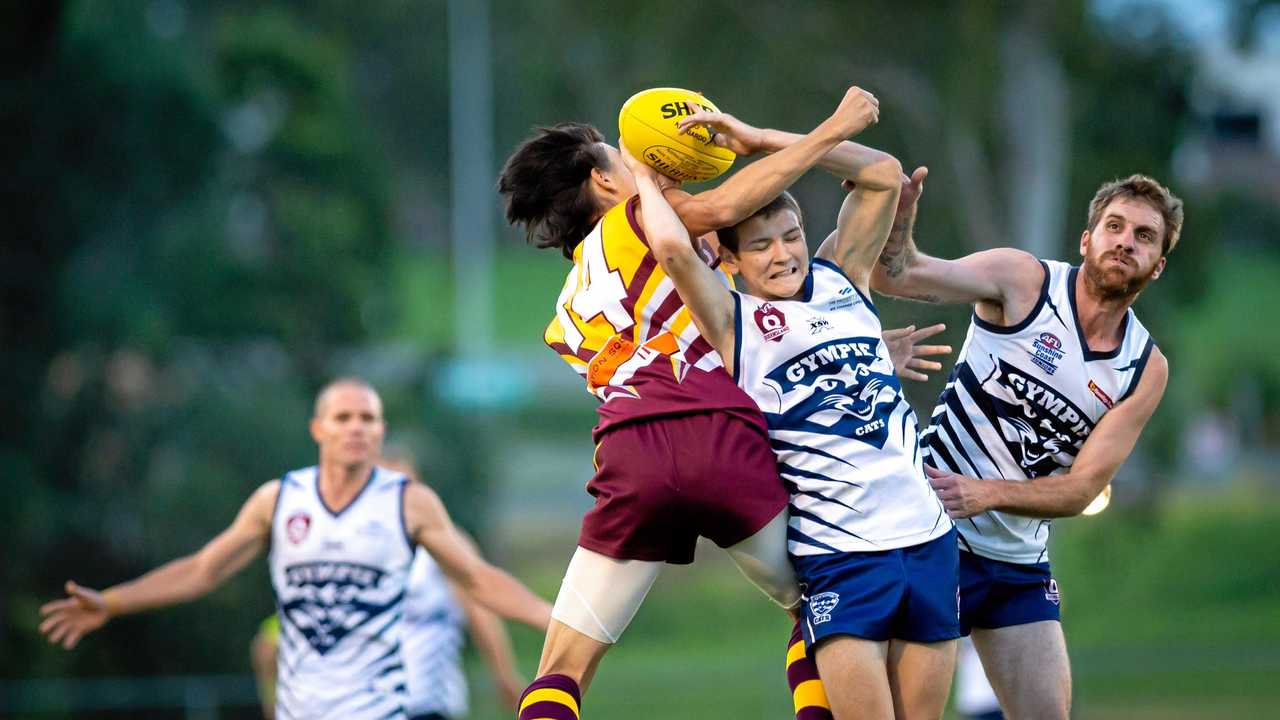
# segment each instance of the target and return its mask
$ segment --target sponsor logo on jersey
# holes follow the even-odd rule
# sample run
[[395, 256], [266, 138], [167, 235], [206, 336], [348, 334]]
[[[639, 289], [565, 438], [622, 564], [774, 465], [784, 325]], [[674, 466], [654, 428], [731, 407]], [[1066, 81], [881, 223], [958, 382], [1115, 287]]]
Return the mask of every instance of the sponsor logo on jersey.
[[1094, 380], [1090, 379], [1088, 383], [1089, 390], [1110, 410], [1114, 405], [1114, 402], [1112, 398], [1096, 384]]
[[851, 286], [847, 286], [838, 291], [836, 299], [829, 300], [827, 310], [832, 311], [852, 307], [857, 303], [857, 298], [852, 297], [854, 290]]
[[286, 523], [286, 535], [289, 541], [293, 544], [298, 544], [305, 540], [309, 532], [311, 521], [309, 514], [304, 511], [299, 511], [290, 516]]
[[1030, 476], [1046, 475], [1073, 462], [1076, 453], [1094, 426], [1084, 412], [1050, 386], [1036, 380], [1028, 373], [999, 359], [995, 370], [982, 385], [982, 389], [991, 402], [992, 422], [999, 426], [1012, 456]]
[[1060, 338], [1051, 332], [1042, 332], [1032, 343], [1032, 348], [1029, 353], [1033, 362], [1048, 374], [1053, 375], [1058, 368], [1057, 363], [1064, 357], [1065, 353], [1062, 349], [1063, 344]]
[[819, 317], [809, 318], [810, 335], [816, 335], [833, 330], [831, 323], [824, 318]]
[[764, 303], [754, 313], [754, 320], [766, 341], [780, 342], [782, 337], [791, 329], [787, 326], [785, 316], [780, 310], [768, 303]]
[[813, 616], [812, 624], [821, 624], [831, 620], [831, 614], [839, 602], [839, 594], [834, 592], [825, 592], [816, 595], [809, 599], [809, 604], [810, 610]]
[[1060, 594], [1057, 582], [1055, 578], [1050, 578], [1045, 581], [1045, 599], [1057, 606], [1060, 604]]
[[771, 429], [795, 430], [857, 439], [879, 448], [883, 447], [888, 437], [888, 417], [900, 400], [900, 387], [889, 362], [876, 354], [879, 338], [856, 337], [826, 342], [780, 365], [765, 377], [765, 381], [776, 389], [783, 399], [782, 406], [787, 408], [781, 415], [765, 413]]

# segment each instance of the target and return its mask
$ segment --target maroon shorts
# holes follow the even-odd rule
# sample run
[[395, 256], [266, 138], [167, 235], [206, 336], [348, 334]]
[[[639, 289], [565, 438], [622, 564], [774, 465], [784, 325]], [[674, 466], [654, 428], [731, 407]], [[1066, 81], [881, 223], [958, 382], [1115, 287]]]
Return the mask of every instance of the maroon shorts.
[[706, 537], [722, 547], [732, 546], [756, 533], [788, 506], [789, 494], [778, 476], [776, 458], [765, 435], [756, 427], [730, 413], [718, 412], [656, 418], [621, 425], [605, 433], [596, 450], [596, 473], [586, 487], [597, 502], [584, 518], [578, 545], [615, 559], [633, 559], [683, 564], [692, 563], [697, 536]]

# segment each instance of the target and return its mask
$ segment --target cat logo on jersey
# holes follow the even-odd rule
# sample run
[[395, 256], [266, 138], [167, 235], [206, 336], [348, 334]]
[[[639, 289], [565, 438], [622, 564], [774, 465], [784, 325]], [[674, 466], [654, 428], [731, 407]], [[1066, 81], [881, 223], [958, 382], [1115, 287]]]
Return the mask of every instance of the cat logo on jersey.
[[380, 569], [355, 563], [320, 561], [289, 566], [285, 570], [285, 580], [293, 598], [279, 607], [291, 624], [298, 629], [317, 653], [323, 655], [349, 634], [377, 618], [402, 600], [403, 592], [397, 594], [387, 602], [382, 604], [355, 600], [362, 591], [378, 587], [387, 575]]
[[785, 315], [769, 303], [764, 303], [754, 313], [754, 319], [765, 340], [769, 341], [780, 342], [782, 337], [790, 330], [786, 323]]
[[981, 385], [990, 403], [991, 421], [999, 427], [1014, 460], [1031, 476], [1047, 475], [1072, 463], [1077, 452], [1093, 428], [1093, 424], [1082, 410], [1051, 387], [1035, 380], [1033, 376], [999, 359], [996, 371]]
[[766, 376], [766, 382], [785, 398], [794, 394], [799, 399], [793, 403], [788, 399], [784, 404], [789, 409], [781, 416], [765, 413], [772, 427], [858, 439], [881, 449], [888, 437], [887, 419], [901, 400], [899, 384], [893, 376], [892, 366], [877, 355], [879, 338], [855, 337], [824, 343], [784, 363]]
[[309, 532], [311, 521], [310, 517], [306, 512], [300, 511], [290, 516], [286, 524], [286, 536], [291, 543], [296, 545], [302, 542], [307, 536]]
[[831, 614], [839, 602], [840, 598], [839, 594], [834, 592], [825, 592], [816, 595], [809, 599], [809, 606], [813, 616], [813, 624], [819, 624], [827, 622], [831, 620]]

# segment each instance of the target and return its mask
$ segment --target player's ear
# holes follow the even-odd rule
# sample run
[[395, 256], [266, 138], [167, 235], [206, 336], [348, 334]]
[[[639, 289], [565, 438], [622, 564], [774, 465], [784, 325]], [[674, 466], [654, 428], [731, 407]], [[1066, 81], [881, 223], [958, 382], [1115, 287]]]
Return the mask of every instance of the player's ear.
[[1080, 247], [1079, 249], [1081, 257], [1086, 257], [1091, 238], [1091, 234], [1089, 230], [1082, 231], [1080, 242]]
[[319, 445], [321, 436], [319, 431], [320, 423], [321, 422], [319, 417], [313, 417], [309, 424], [309, 431], [314, 441]]
[[738, 257], [734, 252], [723, 245], [719, 247], [719, 254], [722, 265], [726, 271], [732, 275], [737, 275], [739, 271]]
[[1154, 270], [1151, 276], [1152, 280], [1158, 279], [1162, 273], [1165, 267], [1167, 259], [1166, 257], [1162, 256], [1158, 261]]

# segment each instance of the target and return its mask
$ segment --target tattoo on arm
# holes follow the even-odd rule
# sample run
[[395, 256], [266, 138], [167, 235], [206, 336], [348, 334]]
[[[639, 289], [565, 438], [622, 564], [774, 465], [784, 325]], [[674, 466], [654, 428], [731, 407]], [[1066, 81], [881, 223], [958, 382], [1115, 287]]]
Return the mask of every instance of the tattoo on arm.
[[[915, 249], [912, 235], [913, 219], [897, 219], [894, 223], [880, 256], [879, 260], [889, 278], [895, 278], [900, 276], [915, 255]], [[926, 302], [936, 302], [936, 298]]]

